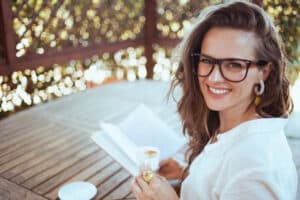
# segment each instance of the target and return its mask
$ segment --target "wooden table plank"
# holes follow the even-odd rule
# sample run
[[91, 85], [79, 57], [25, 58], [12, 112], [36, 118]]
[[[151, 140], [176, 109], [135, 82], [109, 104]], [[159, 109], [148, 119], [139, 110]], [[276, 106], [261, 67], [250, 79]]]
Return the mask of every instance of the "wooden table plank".
[[44, 125], [45, 125], [50, 121], [46, 118], [42, 117], [39, 115], [35, 115], [34, 110], [36, 110], [39, 106], [38, 107], [30, 108], [29, 110], [25, 110], [18, 113], [14, 114], [11, 116], [2, 120], [1, 121], [1, 131], [4, 131], [0, 133], [12, 133], [14, 134], [19, 132], [20, 131], [27, 129], [27, 130], [34, 127], [41, 127]]
[[110, 165], [114, 162], [110, 156], [105, 156], [101, 161], [97, 162], [90, 166], [86, 169], [73, 176], [73, 177], [64, 183], [62, 184], [57, 185], [55, 189], [45, 195], [48, 198], [52, 199], [56, 199], [58, 192], [58, 191], [61, 186], [70, 182], [77, 181], [85, 181], [92, 177], [93, 176], [99, 173], [101, 173], [102, 170]]
[[[62, 136], [58, 133], [53, 131], [53, 133], [45, 135], [39, 134], [35, 137], [32, 137], [32, 143], [29, 145], [24, 146], [26, 147], [21, 148], [24, 144], [25, 143], [26, 145], [26, 141], [21, 141], [21, 145], [15, 144], [15, 146], [20, 148], [14, 150], [10, 150], [10, 152], [6, 152], [3, 156], [0, 157], [1, 158], [0, 163], [1, 166], [0, 173], [4, 172], [6, 170], [4, 166], [6, 165], [10, 166], [13, 165], [8, 163], [14, 160], [14, 163], [22, 162], [18, 160], [23, 160], [26, 158], [24, 157], [26, 154], [26, 157], [32, 156], [32, 154], [37, 154], [41, 152], [38, 152], [43, 150], [51, 144], [50, 140], [51, 141], [56, 141]], [[19, 150], [22, 149], [22, 151]]]
[[2, 173], [2, 174], [5, 178], [10, 179], [27, 170], [39, 164], [40, 163], [45, 162], [52, 159], [54, 157], [62, 152], [66, 152], [66, 151], [74, 146], [75, 146], [82, 142], [82, 138], [80, 137], [75, 137], [71, 135], [68, 135], [64, 137], [54, 142], [53, 142], [51, 147], [48, 147], [50, 151], [47, 151], [41, 154], [37, 155], [32, 159], [26, 161], [10, 169], [6, 172]]
[[83, 159], [91, 154], [96, 153], [94, 152], [99, 151], [99, 147], [92, 143], [90, 143], [87, 145], [89, 146], [84, 148], [75, 154], [71, 157], [69, 157], [62, 162], [57, 163], [53, 163], [56, 165], [49, 167], [47, 167], [47, 170], [43, 171], [40, 173], [30, 178], [23, 183], [21, 184], [23, 185], [27, 188], [33, 189], [35, 187], [44, 182], [48, 179], [52, 177], [65, 169], [71, 166], [77, 162], [79, 162]]
[[[123, 183], [130, 179], [131, 177], [128, 172], [123, 169], [122, 170], [117, 173], [116, 173], [108, 180], [104, 182], [98, 186], [98, 195], [94, 198], [97, 199], [102, 199], [110, 193], [118, 188], [118, 192], [122, 193], [120, 190], [119, 186]], [[129, 185], [128, 186], [129, 188]]]
[[101, 158], [102, 160], [106, 154], [102, 151], [98, 152], [97, 150], [96, 152], [90, 155], [79, 162], [62, 171], [49, 179], [45, 182], [39, 185], [32, 191], [34, 191], [40, 194], [44, 194], [50, 191], [56, 187], [56, 186], [65, 182], [81, 171], [85, 170], [87, 168], [97, 162], [101, 162]]
[[24, 123], [19, 124], [19, 121], [17, 124], [13, 122], [10, 123], [11, 127], [9, 126], [2, 125], [2, 120], [1, 123], [1, 137], [0, 141], [2, 141], [12, 139], [16, 136], [22, 136], [23, 134], [27, 134], [31, 132], [31, 130], [33, 130], [37, 128], [46, 126], [49, 122], [44, 120], [40, 120], [40, 123], [36, 123], [30, 122], [28, 124], [26, 123], [22, 124]]
[[15, 153], [8, 154], [2, 157], [1, 158], [1, 162], [0, 173], [2, 173], [14, 167], [27, 161], [35, 158], [46, 153], [47, 152], [52, 149], [56, 142], [52, 143], [50, 142], [53, 141], [58, 140], [61, 138], [59, 134], [52, 134], [48, 136], [50, 137], [45, 137], [39, 140], [32, 145], [31, 145], [29, 149], [23, 151], [19, 151]]
[[98, 185], [99, 185], [111, 177], [116, 173], [122, 169], [120, 165], [118, 163], [114, 162], [112, 164], [106, 167], [98, 173], [92, 177], [87, 180], [87, 181], [92, 183], [98, 187]]
[[5, 155], [12, 152], [17, 151], [19, 151], [20, 148], [24, 149], [32, 146], [32, 144], [35, 144], [35, 140], [43, 139], [46, 135], [47, 136], [46, 134], [42, 134], [43, 132], [48, 130], [51, 129], [51, 125], [46, 125], [46, 126], [41, 128], [35, 129], [28, 134], [25, 133], [19, 136], [19, 135], [10, 134], [14, 137], [12, 138], [1, 138], [0, 145], [0, 158]]
[[91, 145], [91, 142], [89, 142], [84, 140], [76, 146], [73, 147], [62, 153], [58, 154], [54, 157], [27, 170], [26, 170], [17, 176], [12, 179], [12, 181], [18, 184], [20, 184], [33, 177], [39, 174], [44, 172], [44, 173], [48, 170], [65, 161], [68, 157], [72, 157], [76, 155], [79, 151], [81, 151]]
[[[9, 197], [7, 200], [47, 200], [47, 199], [31, 191], [19, 186], [16, 184], [4, 179], [0, 177], [0, 199], [2, 200], [1, 196], [1, 192], [3, 193], [5, 192], [8, 196]], [[3, 200], [6, 200], [4, 197], [3, 196]]]
[[46, 129], [51, 126], [45, 124], [45, 126], [41, 126], [31, 127], [27, 129], [22, 129], [22, 130], [11, 133], [10, 134], [9, 136], [0, 138], [0, 148], [1, 154], [0, 155], [4, 155], [3, 154], [2, 152], [4, 151], [11, 146], [13, 146], [21, 141], [25, 141], [29, 139], [29, 141], [31, 137], [41, 135], [40, 132], [41, 134], [42, 130]]
[[132, 198], [132, 199], [136, 197], [134, 195], [131, 191], [126, 197], [127, 198]]
[[122, 183], [121, 184], [118, 188], [118, 189], [113, 191], [104, 197], [103, 200], [105, 200], [120, 199], [125, 198], [131, 193], [130, 186], [133, 179], [133, 177], [128, 178], [130, 179], [126, 179], [126, 181]]

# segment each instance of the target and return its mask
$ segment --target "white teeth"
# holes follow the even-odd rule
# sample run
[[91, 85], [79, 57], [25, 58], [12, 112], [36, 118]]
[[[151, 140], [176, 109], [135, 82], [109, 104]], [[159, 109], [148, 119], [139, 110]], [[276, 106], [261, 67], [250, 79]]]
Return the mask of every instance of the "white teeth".
[[209, 89], [212, 93], [217, 94], [224, 94], [230, 91], [227, 89], [214, 89], [216, 88], [209, 87]]

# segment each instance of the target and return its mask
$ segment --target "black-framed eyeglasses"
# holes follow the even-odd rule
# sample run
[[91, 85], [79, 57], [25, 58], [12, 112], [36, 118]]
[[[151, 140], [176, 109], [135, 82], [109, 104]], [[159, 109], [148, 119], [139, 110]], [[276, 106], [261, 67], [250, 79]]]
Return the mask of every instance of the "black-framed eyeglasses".
[[192, 60], [193, 70], [196, 75], [200, 77], [207, 77], [211, 74], [214, 69], [214, 68], [217, 63], [221, 74], [224, 79], [233, 82], [239, 82], [243, 81], [246, 77], [250, 66], [253, 64], [260, 67], [266, 66], [268, 62], [263, 60], [254, 61], [245, 59], [233, 58], [229, 58], [219, 59], [213, 58], [204, 54], [195, 53], [190, 56], [192, 56]]

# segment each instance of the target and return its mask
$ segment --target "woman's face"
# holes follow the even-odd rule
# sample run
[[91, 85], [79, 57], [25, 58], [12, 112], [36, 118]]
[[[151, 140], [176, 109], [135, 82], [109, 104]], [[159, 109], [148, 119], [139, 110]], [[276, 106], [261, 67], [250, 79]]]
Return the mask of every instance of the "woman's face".
[[[216, 111], [241, 111], [246, 109], [253, 100], [254, 96], [254, 85], [260, 82], [259, 80], [263, 79], [263, 72], [256, 67], [255, 65], [251, 64], [246, 77], [242, 82], [232, 82], [225, 79], [222, 75], [218, 64], [216, 64], [213, 70], [208, 77], [199, 77], [199, 84], [206, 103], [209, 109]], [[257, 42], [253, 33], [235, 29], [227, 28], [211, 28], [206, 34], [202, 42], [201, 53], [209, 57], [217, 59], [234, 58], [245, 59], [253, 61], [256, 60], [254, 48]], [[198, 74], [200, 69], [200, 65], [198, 65]]]

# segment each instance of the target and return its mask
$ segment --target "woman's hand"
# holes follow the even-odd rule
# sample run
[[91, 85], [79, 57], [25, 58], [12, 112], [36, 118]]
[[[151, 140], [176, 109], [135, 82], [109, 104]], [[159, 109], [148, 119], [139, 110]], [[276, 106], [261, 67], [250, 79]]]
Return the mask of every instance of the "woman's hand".
[[182, 177], [183, 169], [178, 163], [178, 162], [171, 158], [164, 160], [159, 163], [160, 169], [159, 167], [158, 174], [168, 179], [180, 179]]
[[131, 189], [137, 199], [138, 200], [179, 200], [179, 198], [176, 193], [175, 191], [164, 177], [157, 175], [155, 175], [149, 184], [143, 180], [144, 179], [140, 176], [136, 177], [131, 185]]

